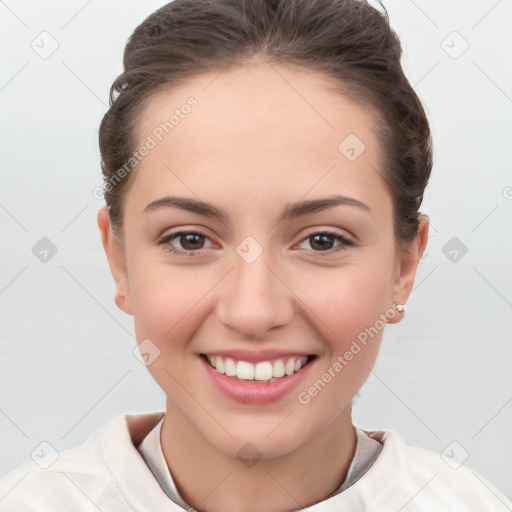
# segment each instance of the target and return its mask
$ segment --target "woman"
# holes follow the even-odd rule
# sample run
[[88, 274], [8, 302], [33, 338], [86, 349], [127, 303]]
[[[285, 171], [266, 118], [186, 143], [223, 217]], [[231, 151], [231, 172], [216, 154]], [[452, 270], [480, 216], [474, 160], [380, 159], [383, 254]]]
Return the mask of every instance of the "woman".
[[366, 432], [352, 425], [351, 403], [375, 363], [385, 325], [401, 321], [428, 238], [428, 219], [419, 210], [432, 165], [429, 126], [423, 108], [400, 67], [401, 46], [385, 15], [361, 0], [176, 0], [151, 15], [135, 31], [125, 49], [124, 69], [111, 88], [111, 105], [99, 129], [106, 204], [98, 213], [98, 225], [116, 287], [116, 305], [134, 318], [141, 358], [166, 394], [166, 408], [161, 414], [122, 415], [97, 432], [82, 446], [64, 453], [50, 466], [20, 480], [22, 468], [3, 481], [3, 510], [78, 510], [323, 511], [356, 510], [375, 511], [508, 510], [505, 497], [488, 482], [462, 466], [455, 471], [436, 454], [408, 446], [396, 432]]

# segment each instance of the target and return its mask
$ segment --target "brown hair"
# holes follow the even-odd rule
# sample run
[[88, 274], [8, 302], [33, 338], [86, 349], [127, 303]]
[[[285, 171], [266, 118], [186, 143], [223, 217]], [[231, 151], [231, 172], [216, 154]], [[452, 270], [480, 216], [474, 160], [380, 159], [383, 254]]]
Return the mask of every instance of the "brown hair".
[[390, 27], [387, 12], [381, 12], [362, 0], [175, 0], [152, 13], [137, 27], [127, 43], [124, 54], [124, 72], [117, 77], [110, 90], [110, 106], [101, 123], [99, 137], [105, 197], [114, 233], [121, 241], [123, 196], [134, 177], [127, 175], [126, 163], [130, 160], [136, 145], [135, 135], [137, 119], [152, 94], [163, 88], [168, 88], [200, 73], [223, 70], [230, 63], [243, 63], [261, 54], [270, 62], [295, 65], [322, 73], [338, 85], [340, 91], [355, 100], [370, 105], [380, 120], [378, 132], [385, 157], [383, 176], [393, 198], [395, 234], [400, 246], [405, 247], [413, 241], [417, 232], [420, 207], [432, 167], [432, 155], [430, 129], [422, 104], [404, 74], [400, 63], [401, 47], [398, 37]]

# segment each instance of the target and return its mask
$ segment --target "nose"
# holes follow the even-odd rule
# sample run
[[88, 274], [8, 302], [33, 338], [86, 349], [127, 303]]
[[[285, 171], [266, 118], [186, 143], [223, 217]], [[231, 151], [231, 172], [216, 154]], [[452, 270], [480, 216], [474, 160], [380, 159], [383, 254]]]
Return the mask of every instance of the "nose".
[[264, 251], [254, 262], [248, 262], [236, 253], [234, 259], [234, 267], [228, 274], [223, 281], [216, 310], [218, 319], [226, 326], [235, 331], [240, 339], [263, 339], [269, 331], [284, 326], [290, 322], [294, 315], [293, 296], [286, 279], [276, 262], [268, 253]]

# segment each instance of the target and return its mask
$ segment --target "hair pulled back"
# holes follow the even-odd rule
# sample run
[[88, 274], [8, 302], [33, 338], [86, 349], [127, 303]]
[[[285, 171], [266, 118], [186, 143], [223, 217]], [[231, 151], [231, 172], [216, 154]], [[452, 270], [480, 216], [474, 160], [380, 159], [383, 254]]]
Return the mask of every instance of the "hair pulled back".
[[224, 69], [229, 64], [245, 63], [258, 54], [273, 63], [294, 65], [325, 74], [350, 98], [370, 106], [380, 119], [378, 132], [385, 158], [385, 166], [381, 171], [393, 199], [395, 236], [401, 247], [407, 247], [416, 236], [420, 214], [419, 209], [432, 167], [432, 151], [429, 125], [422, 104], [406, 77], [401, 66], [401, 47], [398, 37], [390, 27], [387, 12], [378, 10], [363, 0], [174, 0], [147, 17], [135, 30], [126, 44], [123, 61], [124, 71], [116, 78], [110, 90], [110, 107], [102, 119], [99, 131], [99, 139], [105, 198], [114, 232], [119, 238], [122, 230], [123, 198], [133, 178], [132, 173], [121, 180], [113, 181], [131, 156], [137, 143], [135, 136], [137, 119], [147, 100], [160, 89], [172, 87], [197, 74]]

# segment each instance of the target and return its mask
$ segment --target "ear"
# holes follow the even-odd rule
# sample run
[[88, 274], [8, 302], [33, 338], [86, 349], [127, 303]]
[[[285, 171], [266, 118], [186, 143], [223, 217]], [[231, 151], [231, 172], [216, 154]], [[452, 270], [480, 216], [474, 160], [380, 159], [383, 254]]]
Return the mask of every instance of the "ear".
[[[404, 250], [399, 259], [399, 272], [393, 288], [393, 300], [401, 304], [406, 304], [413, 287], [419, 263], [425, 251], [427, 245], [429, 229], [429, 220], [427, 216], [422, 214], [420, 218], [416, 237], [411, 246]], [[402, 314], [397, 314], [391, 319], [389, 319], [389, 323], [396, 323], [400, 321], [403, 316]]]
[[100, 230], [103, 246], [109, 263], [110, 269], [116, 285], [116, 291], [115, 300], [116, 304], [121, 310], [130, 315], [133, 315], [129, 285], [124, 249], [122, 245], [115, 236], [112, 230], [107, 206], [103, 206], [98, 212], [97, 219], [98, 226]]

